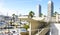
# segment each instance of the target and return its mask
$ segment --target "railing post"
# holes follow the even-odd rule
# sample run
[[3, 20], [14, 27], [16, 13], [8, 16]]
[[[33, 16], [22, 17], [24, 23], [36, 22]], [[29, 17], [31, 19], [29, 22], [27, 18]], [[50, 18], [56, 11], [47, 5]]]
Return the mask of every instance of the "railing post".
[[39, 28], [38, 30], [38, 35], [39, 35]]
[[30, 26], [29, 32], [29, 35], [31, 35], [31, 22], [29, 26]]

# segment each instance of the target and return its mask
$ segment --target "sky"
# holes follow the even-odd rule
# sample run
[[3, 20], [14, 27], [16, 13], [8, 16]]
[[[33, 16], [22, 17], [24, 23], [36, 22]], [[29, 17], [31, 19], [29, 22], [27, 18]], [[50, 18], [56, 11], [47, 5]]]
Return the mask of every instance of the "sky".
[[[21, 15], [19, 14], [24, 15], [28, 15], [30, 11], [33, 11], [37, 17], [38, 13], [38, 12], [37, 9], [38, 11], [37, 7], [40, 3], [41, 7], [41, 11], [42, 10], [41, 12], [45, 15], [47, 15], [48, 10], [47, 12], [48, 8], [47, 10], [48, 2], [50, 0], [0, 0], [0, 15], [9, 15], [10, 16], [15, 13], [17, 15]], [[60, 12], [60, 8], [59, 10], [60, 6], [60, 3], [59, 5], [60, 1], [60, 0], [52, 0], [54, 4], [54, 13], [56, 10], [59, 14]]]

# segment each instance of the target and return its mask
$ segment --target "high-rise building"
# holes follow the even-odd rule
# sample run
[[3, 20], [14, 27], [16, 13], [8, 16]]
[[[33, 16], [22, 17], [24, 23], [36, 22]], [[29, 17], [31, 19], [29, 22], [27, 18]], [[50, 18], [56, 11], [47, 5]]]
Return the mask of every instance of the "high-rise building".
[[54, 9], [53, 3], [54, 2], [50, 1], [48, 3], [48, 16], [51, 16], [52, 18], [53, 14], [53, 7]]
[[48, 16], [48, 21], [51, 21], [53, 14], [53, 10], [54, 8], [53, 3], [54, 2], [50, 1], [48, 3], [48, 14], [47, 18]]
[[41, 17], [41, 5], [39, 5], [38, 11], [39, 13], [39, 17]]
[[41, 17], [41, 5], [39, 3], [37, 7], [38, 17]]

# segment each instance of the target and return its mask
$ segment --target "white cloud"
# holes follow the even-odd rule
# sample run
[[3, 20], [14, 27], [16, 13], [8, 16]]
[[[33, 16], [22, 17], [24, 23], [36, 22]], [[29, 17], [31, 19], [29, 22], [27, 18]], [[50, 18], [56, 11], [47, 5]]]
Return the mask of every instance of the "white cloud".
[[[1, 10], [0, 8], [0, 13], [1, 15], [5, 15], [9, 14], [7, 15], [12, 16], [12, 14], [14, 14], [19, 15], [19, 11], [21, 10], [17, 10], [9, 9], [2, 8]], [[18, 11], [18, 12], [17, 13], [17, 11]]]
[[2, 0], [0, 0], [0, 16], [2, 14], [3, 10], [2, 9], [4, 5], [4, 1]]
[[20, 15], [23, 11], [21, 10], [17, 10], [11, 9], [1, 8], [0, 11], [0, 15], [7, 15], [8, 13], [8, 16], [12, 16], [12, 14]]
[[13, 10], [5, 8], [4, 7], [4, 0], [0, 0], [0, 15], [7, 15], [7, 12], [10, 17], [13, 13], [17, 14], [16, 11], [17, 10]]
[[4, 0], [0, 0], [0, 5], [3, 5], [4, 4]]

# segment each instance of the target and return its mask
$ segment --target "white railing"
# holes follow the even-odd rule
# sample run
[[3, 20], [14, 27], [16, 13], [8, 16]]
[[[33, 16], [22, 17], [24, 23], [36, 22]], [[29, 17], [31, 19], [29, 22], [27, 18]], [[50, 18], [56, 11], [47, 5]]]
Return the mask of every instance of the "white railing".
[[[49, 30], [49, 28], [43, 28], [41, 29], [34, 29], [30, 31], [32, 33], [35, 31], [38, 31], [33, 35], [41, 35], [46, 34]], [[30, 35], [31, 35], [31, 34], [30, 33]], [[32, 31], [33, 31], [33, 32], [32, 32]]]

